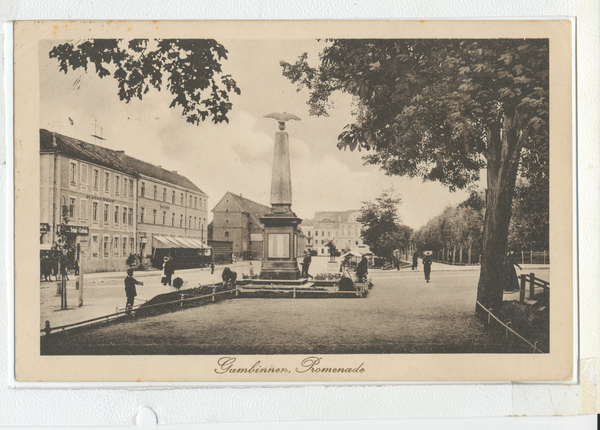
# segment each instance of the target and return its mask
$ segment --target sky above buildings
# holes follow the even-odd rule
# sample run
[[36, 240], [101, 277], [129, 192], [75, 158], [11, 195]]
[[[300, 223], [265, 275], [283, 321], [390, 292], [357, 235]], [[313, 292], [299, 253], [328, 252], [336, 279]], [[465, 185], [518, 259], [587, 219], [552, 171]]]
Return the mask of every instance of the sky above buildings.
[[[289, 121], [286, 130], [290, 136], [293, 201], [292, 209], [300, 218], [312, 218], [315, 211], [339, 211], [360, 208], [365, 201], [373, 201], [382, 191], [393, 187], [403, 199], [399, 211], [403, 223], [416, 229], [438, 214], [448, 205], [455, 205], [469, 197], [466, 191], [450, 192], [438, 183], [424, 183], [419, 179], [386, 176], [377, 166], [365, 166], [362, 157], [366, 152], [339, 151], [336, 140], [345, 125], [353, 121], [351, 96], [338, 94], [329, 117], [311, 117], [308, 113], [308, 91], [296, 91], [297, 87], [282, 75], [280, 61], [295, 62], [298, 56], [307, 51], [314, 65], [325, 43], [312, 40], [282, 41], [250, 40], [219, 40], [229, 52], [227, 60], [223, 62], [223, 72], [232, 75], [241, 90], [241, 95], [230, 95], [234, 108], [229, 114], [230, 123], [215, 124], [207, 120], [198, 126], [188, 124], [178, 108], [169, 109], [171, 98], [168, 92], [149, 91], [142, 101], [136, 99], [126, 104], [117, 97], [117, 82], [111, 77], [100, 79], [94, 72], [72, 71], [66, 74], [59, 71], [57, 61], [47, 57], [53, 43], [40, 42], [40, 127], [115, 150], [124, 150], [126, 154], [185, 175], [209, 196], [209, 210], [213, 208], [228, 190], [262, 204], [269, 205], [274, 135], [278, 131], [276, 121], [262, 117], [272, 112], [289, 112], [301, 117], [301, 122]], [[92, 135], [102, 133], [106, 141], [96, 141]]]

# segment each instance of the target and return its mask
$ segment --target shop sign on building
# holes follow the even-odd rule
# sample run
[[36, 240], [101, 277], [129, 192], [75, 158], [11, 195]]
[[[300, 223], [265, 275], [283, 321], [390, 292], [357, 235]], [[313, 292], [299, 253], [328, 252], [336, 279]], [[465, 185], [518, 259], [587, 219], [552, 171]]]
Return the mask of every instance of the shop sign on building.
[[89, 235], [89, 227], [85, 226], [60, 225], [58, 226], [57, 227], [57, 233], [62, 234], [66, 234], [85, 235], [85, 236]]

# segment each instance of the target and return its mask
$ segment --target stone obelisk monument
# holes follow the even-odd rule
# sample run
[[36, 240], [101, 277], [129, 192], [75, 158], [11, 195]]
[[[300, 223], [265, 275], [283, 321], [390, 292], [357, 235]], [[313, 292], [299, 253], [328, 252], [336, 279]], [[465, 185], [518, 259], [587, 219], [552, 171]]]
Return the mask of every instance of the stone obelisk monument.
[[298, 249], [298, 227], [302, 220], [291, 211], [292, 197], [292, 191], [288, 133], [284, 131], [287, 120], [301, 120], [296, 115], [285, 113], [266, 114], [264, 118], [275, 118], [278, 122], [280, 131], [276, 132], [275, 140], [270, 200], [272, 210], [258, 219], [264, 225], [263, 242], [264, 256], [260, 275], [260, 279], [287, 280], [297, 280], [300, 276], [300, 271], [297, 263]]

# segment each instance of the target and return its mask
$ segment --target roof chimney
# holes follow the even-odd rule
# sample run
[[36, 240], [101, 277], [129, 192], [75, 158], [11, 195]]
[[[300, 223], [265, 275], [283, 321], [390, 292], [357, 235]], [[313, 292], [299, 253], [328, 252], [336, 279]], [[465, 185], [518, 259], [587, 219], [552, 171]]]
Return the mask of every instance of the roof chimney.
[[54, 131], [52, 134], [53, 137], [52, 142], [52, 147], [55, 148], [57, 147], [56, 137], [56, 133]]
[[124, 154], [124, 150], [118, 150], [114, 152], [121, 154]]

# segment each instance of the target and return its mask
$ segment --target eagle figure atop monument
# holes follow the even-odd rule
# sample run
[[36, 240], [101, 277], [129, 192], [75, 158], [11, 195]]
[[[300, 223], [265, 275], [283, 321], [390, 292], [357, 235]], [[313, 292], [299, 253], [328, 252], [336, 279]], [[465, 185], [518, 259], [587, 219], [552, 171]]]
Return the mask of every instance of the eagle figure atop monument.
[[272, 118], [278, 121], [280, 130], [285, 130], [285, 122], [291, 120], [301, 121], [301, 119], [297, 116], [293, 114], [284, 112], [282, 113], [281, 113], [276, 112], [265, 115], [264, 118]]

